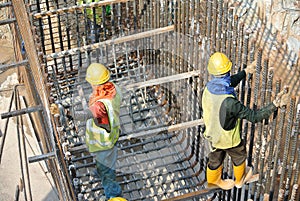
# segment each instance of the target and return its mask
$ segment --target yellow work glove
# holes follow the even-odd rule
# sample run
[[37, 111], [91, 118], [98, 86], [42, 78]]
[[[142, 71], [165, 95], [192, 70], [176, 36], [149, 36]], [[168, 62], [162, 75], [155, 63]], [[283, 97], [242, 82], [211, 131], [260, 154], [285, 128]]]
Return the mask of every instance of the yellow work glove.
[[248, 67], [244, 69], [247, 75], [248, 74], [253, 74], [256, 70], [256, 61], [254, 61], [250, 64], [246, 66]]
[[273, 100], [273, 104], [277, 107], [282, 107], [287, 105], [290, 98], [289, 95], [289, 93], [287, 93], [287, 89], [283, 89], [280, 93], [278, 93], [274, 101]]
[[54, 103], [52, 103], [50, 107], [50, 112], [52, 115], [56, 115], [60, 113], [59, 112], [58, 105]]

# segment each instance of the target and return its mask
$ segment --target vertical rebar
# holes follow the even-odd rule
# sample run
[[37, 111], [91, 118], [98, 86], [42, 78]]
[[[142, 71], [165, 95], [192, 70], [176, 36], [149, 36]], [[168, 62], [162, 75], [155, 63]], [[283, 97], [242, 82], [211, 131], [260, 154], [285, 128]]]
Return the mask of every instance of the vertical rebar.
[[288, 201], [296, 201], [297, 197], [298, 187], [299, 185], [298, 184], [294, 184], [293, 187], [290, 200]]
[[[287, 167], [287, 162], [289, 155], [290, 141], [291, 137], [293, 120], [294, 116], [295, 104], [295, 98], [291, 98], [290, 100], [289, 107], [288, 119], [287, 120], [286, 132], [284, 148], [282, 165], [282, 169], [280, 177], [279, 189], [284, 189], [284, 183], [286, 174], [286, 170], [287, 172], [289, 168], [294, 168], [292, 167]], [[289, 180], [291, 178], [286, 178]], [[287, 185], [288, 185], [289, 181], [288, 180]]]
[[[212, 0], [208, 0], [207, 2], [206, 0], [207, 6], [206, 5], [207, 9], [207, 14], [206, 29], [206, 36], [210, 45], [211, 45], [211, 34], [212, 18]], [[210, 50], [210, 54], [212, 51], [213, 50]]]
[[218, 11], [217, 16], [218, 14], [217, 23], [217, 30], [216, 47], [216, 51], [220, 51], [221, 49], [222, 33], [222, 25], [223, 21], [222, 18], [223, 12], [222, 14], [223, 10], [223, 0], [218, 0]]
[[[286, 183], [284, 200], [288, 201], [288, 197], [290, 192], [290, 184], [294, 185], [293, 184], [291, 180], [292, 180], [292, 176], [293, 168], [295, 160], [295, 156], [297, 149], [297, 142], [299, 131], [300, 114], [300, 110], [298, 110], [296, 114], [296, 119], [294, 123], [294, 127], [291, 134], [291, 146], [290, 150], [289, 159], [290, 163], [289, 164], [289, 168], [287, 172], [287, 178]], [[293, 183], [296, 184], [298, 183]]]
[[227, 37], [228, 39], [226, 45], [226, 53], [227, 57], [231, 58], [230, 57], [231, 53], [232, 42], [232, 39], [233, 35], [232, 37], [233, 32], [232, 30], [233, 26], [232, 28], [233, 20], [233, 8], [229, 8], [229, 11], [227, 25]]
[[[268, 119], [263, 119], [264, 123], [262, 126], [261, 124], [263, 131], [262, 139], [261, 137], [257, 137], [260, 139], [260, 144], [256, 147], [260, 147], [260, 154], [258, 154], [259, 162], [259, 170], [258, 168], [259, 174], [259, 179], [257, 183], [257, 187], [256, 192], [257, 197], [259, 198], [261, 194], [261, 188], [263, 184], [263, 178], [264, 176], [263, 171], [264, 173], [265, 157], [266, 147], [268, 131]], [[266, 85], [267, 81], [268, 65], [268, 60], [265, 59], [264, 62], [264, 66], [262, 74], [261, 93], [261, 104], [262, 106], [266, 105], [265, 102]], [[261, 136], [261, 133], [258, 133], [258, 136]]]
[[236, 64], [236, 55], [237, 47], [238, 31], [238, 17], [236, 14], [233, 19], [233, 27], [232, 44], [232, 48], [230, 52], [230, 55], [229, 55], [231, 59], [232, 65], [232, 67], [231, 72], [235, 72]]
[[[256, 73], [254, 91], [254, 98], [253, 109], [254, 111], [257, 110], [258, 100], [259, 89], [260, 81], [261, 64], [262, 56], [262, 51], [263, 50], [259, 49], [257, 54], [256, 65]], [[254, 123], [251, 124], [250, 141], [249, 148], [248, 161], [248, 165], [251, 166], [252, 166], [252, 158], [254, 141], [255, 125]], [[255, 156], [254, 160], [255, 159], [253, 163], [254, 163], [254, 173], [256, 173], [257, 172], [258, 160], [257, 161]], [[253, 183], [251, 193], [251, 199], [254, 199], [255, 190], [255, 186]], [[258, 148], [256, 148], [256, 152], [258, 152]]]
[[[277, 120], [276, 122], [278, 110], [276, 110], [275, 112], [274, 110], [272, 121], [270, 132], [269, 152], [267, 163], [267, 167], [265, 185], [265, 193], [266, 195], [270, 187], [270, 183], [271, 173], [273, 158], [273, 153], [275, 141], [276, 126]], [[272, 86], [271, 81], [273, 78], [274, 73], [272, 69], [269, 72], [269, 79], [268, 77], [269, 83], [267, 89], [269, 94], [271, 94], [272, 90]], [[280, 82], [277, 81], [275, 87], [275, 94], [278, 94], [280, 89]]]
[[217, 11], [218, 7], [217, 9], [218, 3], [217, 5], [217, 0], [211, 0], [213, 1], [212, 10], [212, 32], [210, 38], [211, 36], [211, 48], [214, 53], [216, 50], [216, 43], [217, 21], [217, 15], [218, 9]]
[[281, 143], [283, 132], [285, 119], [286, 111], [286, 107], [284, 106], [280, 108], [279, 122], [278, 127], [277, 137], [276, 144], [276, 149], [275, 151], [273, 163], [274, 163], [273, 170], [272, 178], [270, 188], [270, 195], [269, 199], [270, 201], [273, 200], [274, 192], [275, 189], [273, 189], [277, 186], [276, 183], [277, 174], [276, 170], [278, 169], [278, 161], [281, 150]]
[[223, 4], [223, 9], [222, 14], [223, 12], [223, 18], [221, 31], [222, 37], [221, 49], [220, 51], [224, 53], [226, 53], [226, 49], [227, 37], [227, 30], [228, 14], [228, 1], [225, 1]]

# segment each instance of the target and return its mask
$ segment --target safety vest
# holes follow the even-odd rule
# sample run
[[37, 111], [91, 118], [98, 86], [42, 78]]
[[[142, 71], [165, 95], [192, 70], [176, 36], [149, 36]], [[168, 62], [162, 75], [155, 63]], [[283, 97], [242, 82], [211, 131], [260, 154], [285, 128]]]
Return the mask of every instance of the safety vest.
[[204, 137], [212, 143], [212, 147], [221, 149], [225, 149], [234, 147], [238, 145], [241, 141], [240, 134], [240, 119], [238, 119], [236, 124], [234, 128], [230, 130], [224, 130], [220, 123], [220, 115], [219, 115], [222, 103], [227, 97], [235, 97], [232, 95], [227, 94], [221, 95], [216, 95], [209, 92], [207, 88], [205, 88], [202, 99], [203, 114], [203, 118], [204, 122], [206, 129], [205, 127]]
[[114, 98], [110, 100], [108, 99], [99, 99], [98, 101], [102, 102], [105, 106], [108, 115], [110, 128], [110, 132], [109, 132], [104, 128], [102, 128], [96, 125], [93, 118], [92, 119], [88, 119], [86, 125], [86, 143], [90, 152], [94, 152], [111, 149], [119, 138], [120, 127], [119, 112], [120, 114], [121, 93], [119, 88], [115, 85], [116, 90], [117, 92]]

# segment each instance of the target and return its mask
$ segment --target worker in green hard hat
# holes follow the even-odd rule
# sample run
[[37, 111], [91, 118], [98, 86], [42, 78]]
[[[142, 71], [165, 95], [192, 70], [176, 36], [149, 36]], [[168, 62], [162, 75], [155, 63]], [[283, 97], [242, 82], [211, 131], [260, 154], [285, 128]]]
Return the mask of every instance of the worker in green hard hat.
[[[91, 34], [87, 37], [91, 40], [92, 43], [99, 42], [99, 36], [101, 25], [103, 20], [102, 18], [110, 15], [111, 13], [111, 9], [110, 5], [105, 5], [107, 6], [97, 6], [89, 8], [82, 9], [82, 10], [84, 13], [86, 12], [88, 26], [90, 33]], [[78, 0], [78, 5], [89, 4], [96, 2], [99, 2], [99, 0]], [[103, 8], [105, 8], [105, 12], [103, 12]]]
[[[240, 129], [240, 120], [245, 119], [253, 123], [258, 122], [269, 117], [277, 108], [287, 104], [289, 98], [288, 94], [284, 94], [283, 91], [279, 93], [274, 101], [268, 105], [260, 109], [255, 111], [245, 106], [237, 99], [234, 88], [238, 85], [239, 82], [245, 78], [247, 74], [251, 74], [255, 72], [255, 62], [251, 63], [247, 68], [232, 76], [230, 74], [232, 63], [225, 54], [216, 51], [210, 58], [208, 64], [208, 71], [211, 76], [212, 74], [212, 80], [208, 82], [204, 90], [202, 100], [203, 114], [203, 118], [205, 126], [204, 136], [209, 142], [211, 146], [211, 151], [208, 156], [208, 162], [206, 175], [207, 177], [208, 188], [217, 186], [218, 187], [227, 190], [234, 187], [241, 188], [246, 181], [252, 176], [252, 168], [246, 168], [246, 157], [247, 159], [246, 143], [244, 139], [242, 139]], [[233, 163], [233, 167], [235, 180], [228, 179], [224, 180], [221, 178], [222, 174], [222, 165], [227, 153], [230, 156]]]

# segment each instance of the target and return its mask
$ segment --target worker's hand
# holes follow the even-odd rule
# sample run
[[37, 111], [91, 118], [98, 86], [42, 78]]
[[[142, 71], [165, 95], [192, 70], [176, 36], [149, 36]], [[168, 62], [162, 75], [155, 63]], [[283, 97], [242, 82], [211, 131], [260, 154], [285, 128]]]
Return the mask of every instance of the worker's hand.
[[256, 70], [256, 60], [254, 61], [250, 64], [247, 66], [248, 67], [244, 69], [247, 75], [248, 74], [253, 74]]
[[52, 103], [50, 107], [50, 112], [52, 115], [56, 115], [60, 113], [59, 112], [58, 105], [54, 103]]
[[274, 101], [273, 100], [273, 104], [277, 107], [282, 107], [287, 105], [290, 98], [290, 96], [288, 92], [287, 87], [284, 88], [286, 89], [284, 89], [279, 93], [277, 95]]

